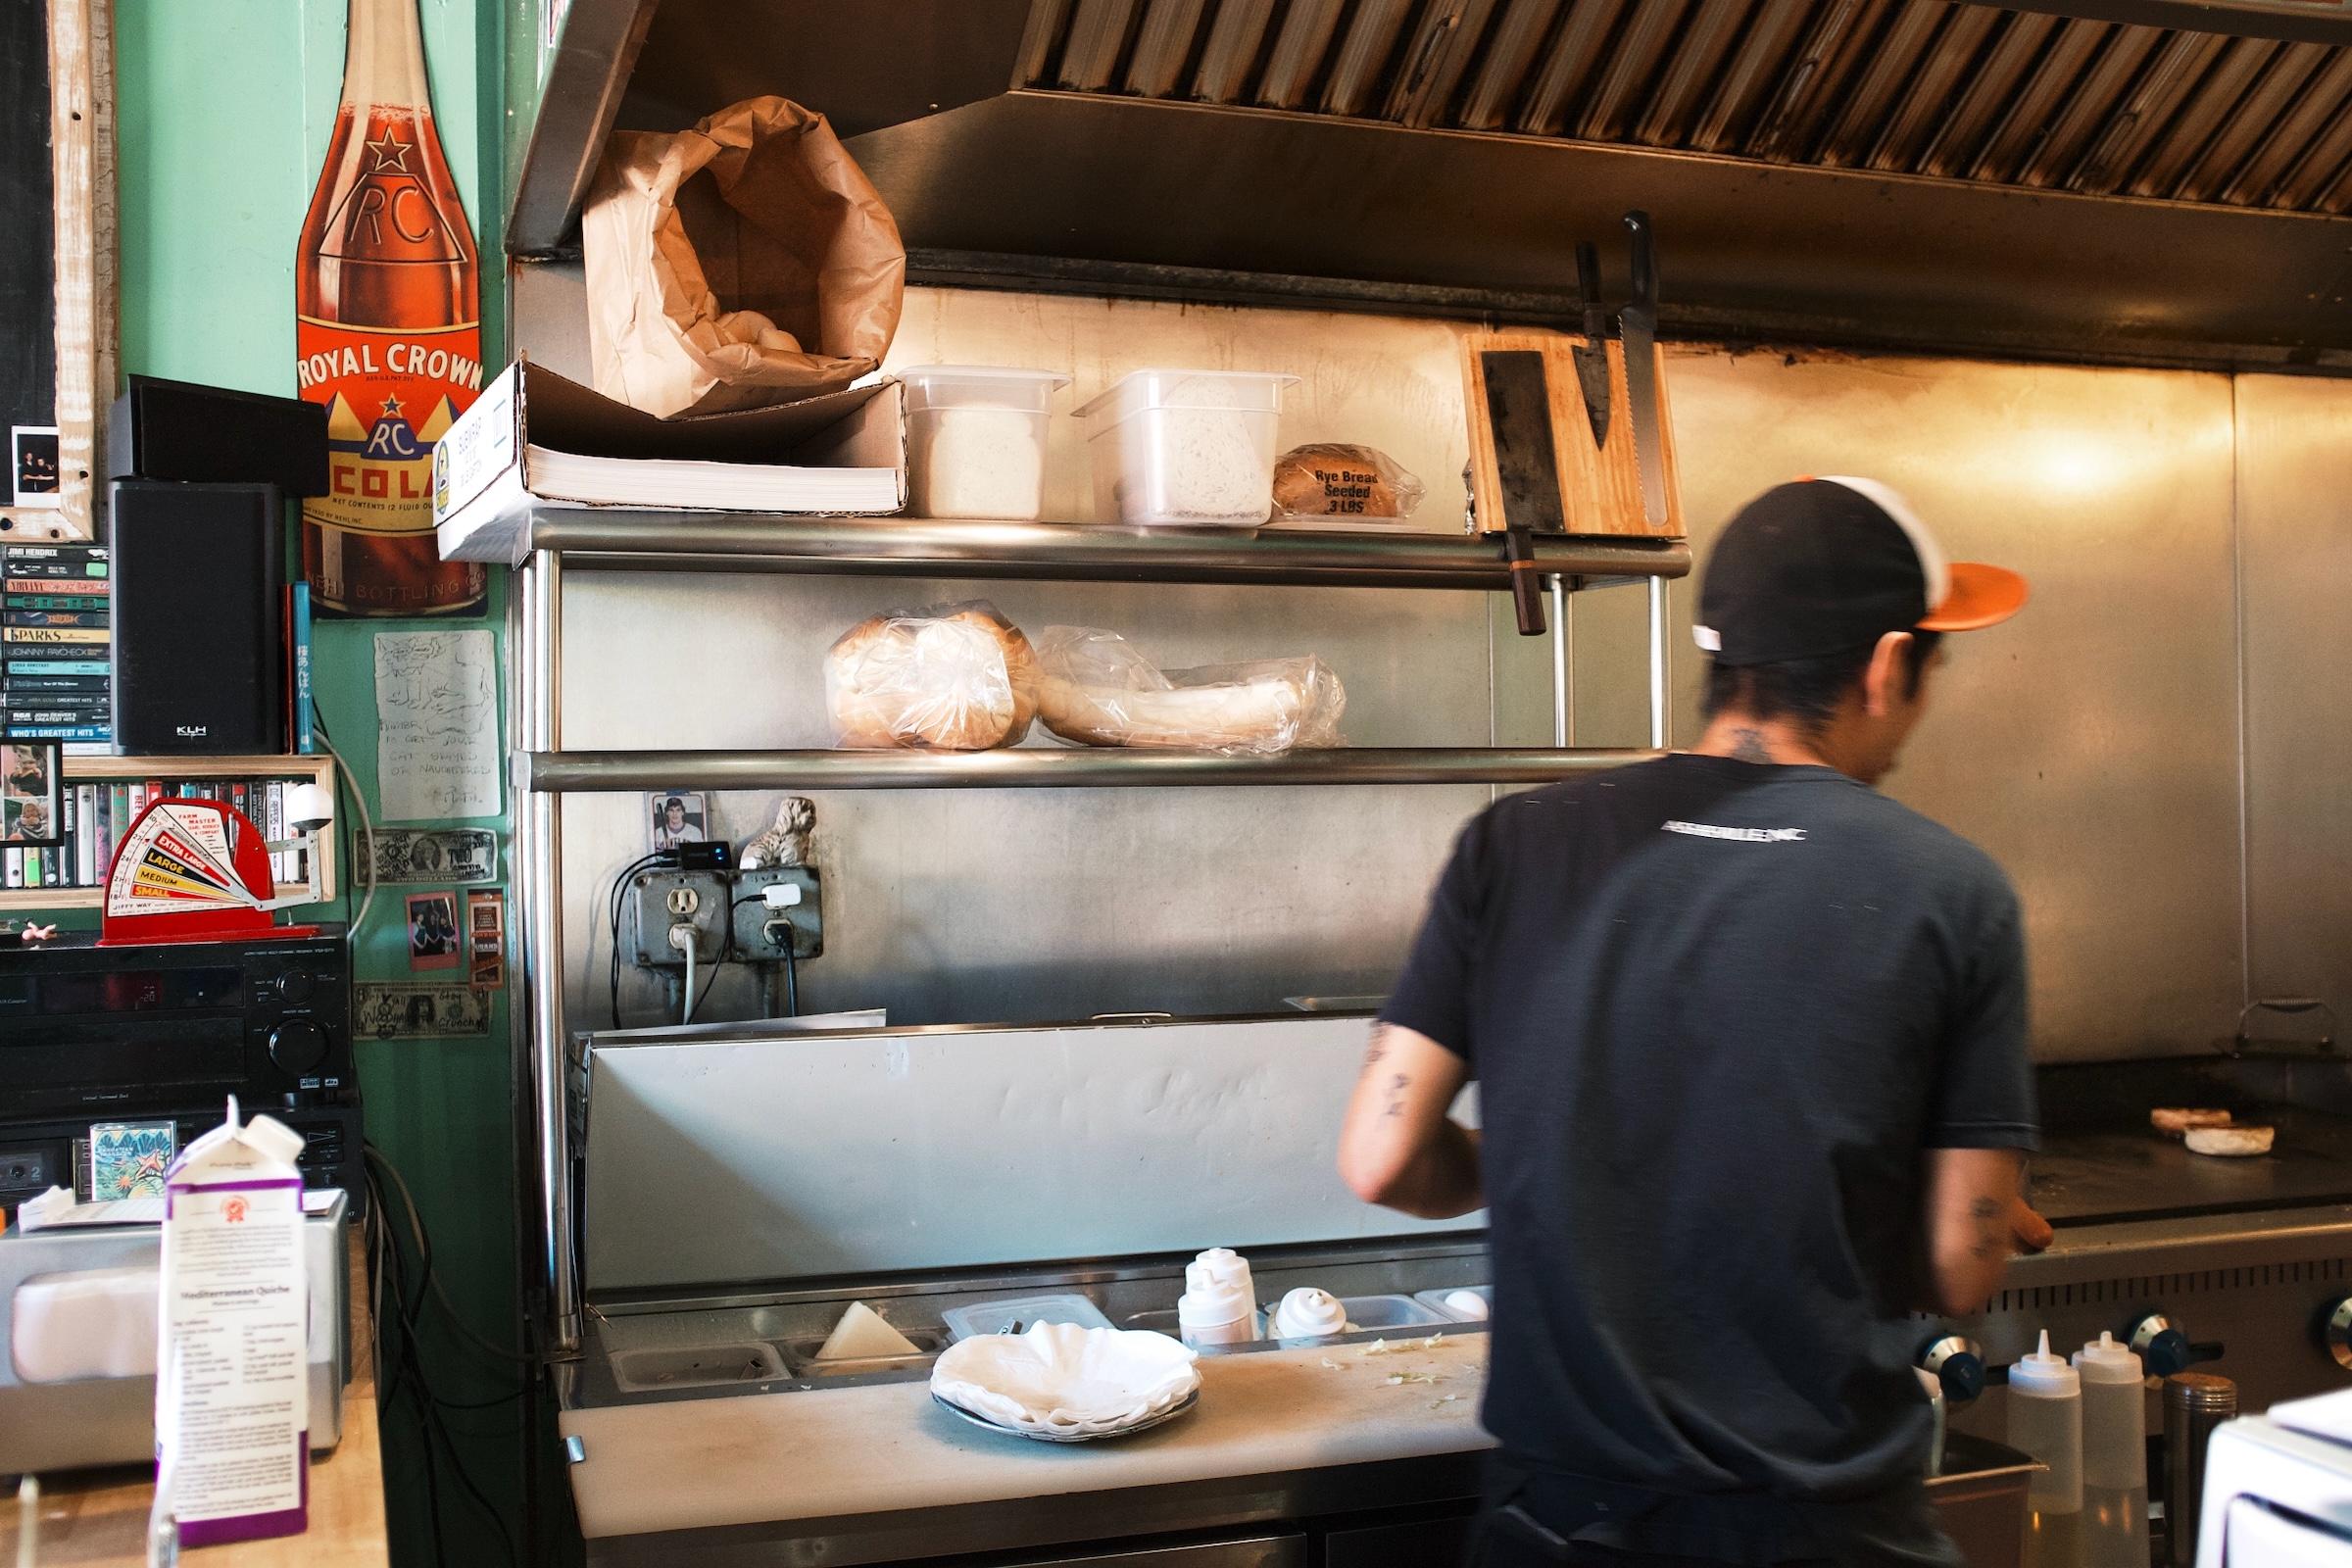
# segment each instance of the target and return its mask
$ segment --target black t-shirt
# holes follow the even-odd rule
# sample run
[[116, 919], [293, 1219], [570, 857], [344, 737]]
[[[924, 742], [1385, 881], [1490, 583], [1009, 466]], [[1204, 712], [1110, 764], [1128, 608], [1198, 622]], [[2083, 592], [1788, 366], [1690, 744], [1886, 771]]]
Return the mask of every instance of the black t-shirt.
[[1626, 1548], [1765, 1562], [1821, 1554], [1842, 1563], [1956, 1562], [1931, 1521], [1922, 1484], [1932, 1413], [1911, 1366], [1925, 1274], [1923, 1150], [2035, 1146], [2019, 905], [1996, 863], [1961, 838], [1834, 770], [1678, 755], [1498, 801], [1464, 829], [1384, 1017], [1461, 1054], [1479, 1084], [1495, 1292], [1485, 1419], [1506, 1461], [1543, 1477], [1544, 1494], [1586, 1502], [1579, 1538]]

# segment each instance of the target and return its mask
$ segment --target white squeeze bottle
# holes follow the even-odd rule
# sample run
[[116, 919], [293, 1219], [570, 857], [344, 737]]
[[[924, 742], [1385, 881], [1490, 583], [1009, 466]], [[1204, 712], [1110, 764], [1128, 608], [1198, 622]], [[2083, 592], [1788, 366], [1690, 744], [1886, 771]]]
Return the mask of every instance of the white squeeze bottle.
[[2043, 1330], [2037, 1352], [2023, 1356], [2010, 1370], [2007, 1393], [2008, 1443], [2048, 1467], [2031, 1478], [2029, 1493], [2031, 1516], [2024, 1561], [2031, 1568], [2082, 1568], [2082, 1537], [2083, 1426], [2081, 1375], [2065, 1358], [2050, 1351], [2048, 1331]]
[[2097, 1342], [2085, 1345], [2072, 1359], [2082, 1385], [2082, 1544], [2084, 1568], [2142, 1568], [2149, 1560], [2145, 1431], [2145, 1389], [2141, 1359], [2104, 1331]]

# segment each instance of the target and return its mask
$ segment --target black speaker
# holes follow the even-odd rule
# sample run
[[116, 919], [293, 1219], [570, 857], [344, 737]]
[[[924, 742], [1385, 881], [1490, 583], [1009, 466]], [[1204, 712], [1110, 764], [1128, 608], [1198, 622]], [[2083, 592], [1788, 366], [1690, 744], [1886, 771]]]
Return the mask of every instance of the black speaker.
[[118, 480], [112, 484], [113, 734], [117, 749], [125, 754], [276, 754], [284, 752], [282, 583], [285, 496], [275, 485]]

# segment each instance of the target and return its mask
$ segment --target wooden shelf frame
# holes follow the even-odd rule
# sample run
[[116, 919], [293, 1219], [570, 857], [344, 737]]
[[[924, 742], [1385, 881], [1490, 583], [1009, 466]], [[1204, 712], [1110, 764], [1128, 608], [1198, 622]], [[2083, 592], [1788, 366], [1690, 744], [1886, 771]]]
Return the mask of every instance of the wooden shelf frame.
[[[269, 756], [66, 756], [62, 773], [65, 784], [151, 780], [196, 780], [271, 778], [305, 780], [334, 793], [334, 758], [323, 753]], [[103, 887], [45, 887], [0, 890], [0, 914], [99, 908], [103, 902]], [[339, 896], [338, 832], [327, 832], [319, 843], [321, 901]], [[304, 892], [304, 885], [288, 883], [276, 888], [280, 896]]]

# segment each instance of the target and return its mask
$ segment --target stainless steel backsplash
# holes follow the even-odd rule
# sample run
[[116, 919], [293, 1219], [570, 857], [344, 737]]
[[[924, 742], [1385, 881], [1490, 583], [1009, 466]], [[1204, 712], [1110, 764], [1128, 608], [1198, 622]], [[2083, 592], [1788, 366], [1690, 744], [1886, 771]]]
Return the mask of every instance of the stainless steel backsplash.
[[[2351, 598], [2352, 386], [2332, 380], [1675, 346], [1668, 364], [1686, 504], [1700, 548], [1746, 496], [1796, 473], [1866, 473], [1904, 488], [1957, 555], [2011, 564], [2034, 579], [2034, 601], [2010, 626], [1960, 640], [1891, 793], [1983, 844], [2011, 871], [2029, 911], [2037, 1055], [2050, 1059], [2196, 1053], [2229, 1036], [2247, 992], [2340, 998], [2352, 932], [2352, 767]], [[816, 797], [828, 947], [801, 975], [807, 1008], [885, 1007], [901, 1023], [1050, 1020], [1111, 1010], [1253, 1011], [1298, 993], [1372, 993], [1392, 977], [1454, 831], [1488, 792], [1438, 788], [840, 794]], [[1506, 602], [1463, 594], [574, 573], [566, 590], [566, 746], [825, 745], [818, 662], [833, 637], [875, 610], [984, 595], [1032, 632], [1054, 622], [1111, 627], [1170, 665], [1318, 652], [1347, 683], [1348, 739], [1360, 745], [1470, 745], [1549, 738], [1549, 648], [1513, 632]], [[1294, 371], [1282, 441], [1361, 440], [1387, 449], [1429, 485], [1424, 525], [1456, 527], [1465, 449], [1453, 325], [1398, 318], [913, 289], [890, 365], [1011, 363], [1072, 373], [1049, 445], [1048, 515], [1091, 516], [1092, 485], [1073, 409], [1128, 368], [1166, 365]], [[578, 796], [566, 804], [564, 875], [572, 1021], [604, 1020], [605, 879], [646, 846], [638, 798]], [[1614, 589], [1577, 605], [1572, 687], [1579, 744], [1638, 744], [1644, 738], [1641, 593]], [[516, 339], [543, 363], [585, 374], [577, 268], [527, 267], [516, 286]], [[1673, 586], [1674, 741], [1696, 736], [1699, 661], [1687, 636], [1694, 584]], [[715, 799], [716, 825], [739, 843], [767, 824], [777, 797], [745, 793]], [[751, 1011], [749, 976], [721, 976], [704, 1017]], [[652, 1022], [660, 993], [628, 979], [623, 1016]]]

